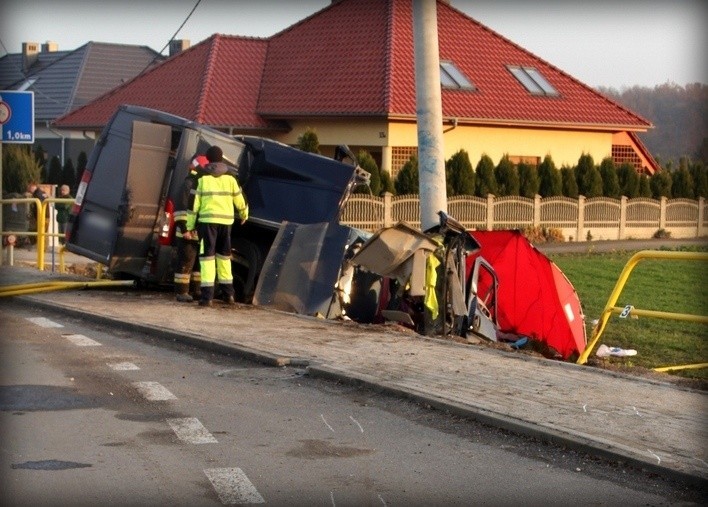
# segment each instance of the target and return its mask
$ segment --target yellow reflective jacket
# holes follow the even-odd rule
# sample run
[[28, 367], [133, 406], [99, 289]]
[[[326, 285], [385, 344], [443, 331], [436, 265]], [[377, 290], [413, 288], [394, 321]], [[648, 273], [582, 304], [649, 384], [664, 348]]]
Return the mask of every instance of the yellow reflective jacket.
[[242, 220], [248, 219], [249, 213], [248, 206], [242, 191], [235, 177], [227, 172], [227, 166], [222, 163], [211, 163], [205, 169], [206, 173], [199, 178], [193, 205], [194, 214], [187, 217], [187, 228], [192, 230], [194, 221], [201, 223], [209, 223], [231, 225], [234, 221], [234, 210]]

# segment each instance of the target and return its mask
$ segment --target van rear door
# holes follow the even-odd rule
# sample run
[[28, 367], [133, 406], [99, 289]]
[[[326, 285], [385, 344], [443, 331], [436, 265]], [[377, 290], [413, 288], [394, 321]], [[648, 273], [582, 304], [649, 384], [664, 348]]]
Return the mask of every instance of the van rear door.
[[134, 115], [122, 115], [118, 113], [111, 125], [105, 144], [96, 146], [99, 152], [94, 164], [90, 181], [83, 199], [81, 211], [69, 241], [69, 250], [108, 265], [113, 272], [140, 276], [151, 244], [165, 181], [170, 175], [168, 169], [172, 130], [170, 126], [136, 120]]

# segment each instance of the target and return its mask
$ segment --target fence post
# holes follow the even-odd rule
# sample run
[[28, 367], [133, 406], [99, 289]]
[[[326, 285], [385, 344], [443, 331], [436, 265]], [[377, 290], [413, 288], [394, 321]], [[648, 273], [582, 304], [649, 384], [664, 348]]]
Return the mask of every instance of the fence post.
[[659, 229], [665, 229], [666, 227], [666, 212], [668, 199], [664, 196], [663, 195], [660, 199], [660, 212], [659, 225]]
[[577, 234], [576, 241], [585, 241], [584, 232], [584, 210], [586, 197], [582, 195], [578, 197], [578, 206], [577, 229]]
[[703, 226], [705, 217], [704, 216], [705, 198], [701, 196], [698, 200], [698, 220], [696, 233], [696, 237], [701, 237], [702, 235]]
[[621, 240], [625, 238], [626, 218], [627, 207], [628, 199], [624, 194], [620, 199], [620, 215], [619, 234], [618, 239]]
[[385, 192], [383, 196], [384, 202], [383, 218], [384, 224], [383, 222], [383, 227], [389, 227], [393, 226], [392, 209], [392, 198], [393, 194], [389, 192]]
[[490, 231], [494, 229], [494, 204], [495, 196], [492, 194], [487, 194], [486, 230]]
[[533, 220], [533, 224], [534, 228], [539, 228], [541, 223], [541, 196], [537, 194], [534, 197], [534, 205]]

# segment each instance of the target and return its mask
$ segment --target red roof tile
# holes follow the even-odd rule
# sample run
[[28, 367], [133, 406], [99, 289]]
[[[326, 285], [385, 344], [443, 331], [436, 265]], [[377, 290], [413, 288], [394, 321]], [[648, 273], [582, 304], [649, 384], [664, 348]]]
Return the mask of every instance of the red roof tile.
[[[216, 35], [157, 66], [85, 107], [60, 119], [57, 123], [65, 127], [102, 125], [121, 103], [130, 103], [159, 109], [213, 126], [244, 128], [268, 128], [268, 121], [300, 116], [367, 116], [416, 118], [412, 0], [340, 0], [268, 39]], [[454, 63], [476, 87], [476, 91], [442, 90], [443, 116], [471, 122], [496, 124], [568, 126], [584, 128], [644, 130], [651, 126], [649, 122], [605, 97], [553, 66], [445, 3], [437, 2], [440, 58]], [[532, 96], [507, 69], [507, 65], [531, 66], [537, 68], [559, 93], [556, 97]]]
[[165, 61], [83, 107], [57, 120], [57, 125], [64, 127], [84, 127], [105, 125], [112, 114], [122, 104], [133, 104], [157, 109], [213, 126], [225, 126], [263, 128], [269, 125], [255, 112], [261, 74], [268, 40], [262, 39], [215, 35]]

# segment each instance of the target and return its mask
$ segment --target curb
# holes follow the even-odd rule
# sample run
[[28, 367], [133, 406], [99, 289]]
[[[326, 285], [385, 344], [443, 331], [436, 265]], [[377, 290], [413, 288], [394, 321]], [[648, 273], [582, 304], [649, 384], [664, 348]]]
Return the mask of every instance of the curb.
[[656, 474], [685, 483], [705, 487], [708, 481], [702, 477], [670, 467], [660, 465], [646, 457], [639, 455], [631, 449], [614, 443], [593, 438], [586, 435], [551, 426], [544, 425], [515, 418], [474, 405], [465, 405], [427, 394], [398, 387], [376, 378], [362, 374], [354, 374], [326, 366], [312, 364], [306, 368], [310, 376], [366, 388], [387, 395], [412, 401], [431, 408], [476, 421], [485, 425], [505, 430], [518, 435], [534, 438], [544, 442], [565, 446], [571, 449], [607, 459], [624, 462], [643, 471]]

